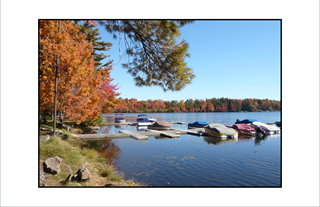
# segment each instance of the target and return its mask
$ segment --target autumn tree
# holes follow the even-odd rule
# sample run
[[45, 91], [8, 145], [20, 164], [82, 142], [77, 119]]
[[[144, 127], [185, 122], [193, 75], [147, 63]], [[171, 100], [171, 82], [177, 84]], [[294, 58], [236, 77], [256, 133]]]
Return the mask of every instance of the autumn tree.
[[[109, 97], [119, 95], [111, 91], [116, 89], [114, 86], [110, 91], [106, 85], [110, 84], [111, 79], [109, 74], [112, 66], [100, 70], [96, 73], [94, 68], [95, 64], [94, 60], [92, 44], [86, 40], [86, 35], [81, 33], [72, 21], [61, 21], [61, 33], [58, 32], [58, 21], [50, 20], [40, 20], [39, 25], [39, 92], [40, 112], [46, 111], [53, 112], [54, 96], [54, 83], [56, 68], [58, 73], [58, 101], [57, 106], [58, 110], [63, 111], [67, 119], [80, 123], [87, 121], [93, 121], [99, 116], [103, 107], [113, 106], [113, 100]], [[59, 68], [56, 67], [57, 62], [59, 62]]]
[[176, 38], [180, 35], [179, 28], [187, 24], [193, 22], [188, 20], [114, 20], [99, 20], [100, 25], [104, 26], [108, 32], [112, 34], [114, 38], [119, 38], [124, 44], [126, 48], [125, 52], [126, 56], [126, 61], [123, 65], [133, 77], [137, 86], [159, 86], [165, 91], [169, 90], [174, 91], [180, 91], [185, 85], [190, 84], [192, 80], [195, 76], [190, 68], [186, 66], [185, 58], [190, 56], [187, 51], [188, 49], [188, 45], [184, 40], [176, 41]]

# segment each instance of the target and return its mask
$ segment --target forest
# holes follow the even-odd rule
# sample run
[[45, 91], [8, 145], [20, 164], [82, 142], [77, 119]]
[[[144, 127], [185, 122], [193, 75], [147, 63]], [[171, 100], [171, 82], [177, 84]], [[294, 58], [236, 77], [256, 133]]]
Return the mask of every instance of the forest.
[[131, 99], [125, 99], [119, 98], [119, 102], [116, 107], [114, 112], [121, 113], [152, 113], [175, 112], [237, 112], [246, 111], [250, 112], [273, 111], [281, 111], [281, 103], [280, 101], [264, 99], [233, 99], [223, 98], [199, 99], [187, 99], [186, 101], [180, 100], [164, 101], [160, 99], [155, 100], [139, 101], [133, 98]]

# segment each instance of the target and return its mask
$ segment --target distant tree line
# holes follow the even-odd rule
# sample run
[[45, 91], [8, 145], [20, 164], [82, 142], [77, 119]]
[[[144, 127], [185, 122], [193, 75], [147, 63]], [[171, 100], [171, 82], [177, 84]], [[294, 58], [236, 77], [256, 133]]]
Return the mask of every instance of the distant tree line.
[[114, 111], [116, 113], [151, 113], [174, 112], [237, 112], [246, 111], [250, 112], [273, 111], [281, 111], [281, 103], [280, 101], [264, 99], [238, 99], [218, 98], [204, 99], [187, 99], [186, 101], [180, 100], [164, 101], [160, 99], [155, 100], [139, 101], [133, 98], [131, 99], [127, 99], [119, 98], [119, 102]]

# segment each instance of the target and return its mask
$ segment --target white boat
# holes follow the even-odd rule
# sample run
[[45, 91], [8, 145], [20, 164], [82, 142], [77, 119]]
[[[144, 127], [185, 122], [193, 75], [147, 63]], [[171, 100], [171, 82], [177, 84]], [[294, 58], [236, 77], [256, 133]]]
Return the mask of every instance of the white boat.
[[140, 114], [139, 116], [138, 114], [137, 122], [137, 126], [147, 126], [153, 124], [149, 121], [148, 116], [149, 115], [144, 114]]
[[275, 125], [271, 125], [265, 124], [261, 122], [253, 122], [252, 121], [251, 126], [255, 127], [256, 131], [259, 132], [260, 132], [266, 135], [279, 134], [281, 133], [281, 129]]
[[125, 123], [125, 119], [123, 115], [124, 114], [115, 114], [115, 123]]
[[149, 121], [153, 123], [157, 121], [156, 120], [155, 118], [148, 118]]

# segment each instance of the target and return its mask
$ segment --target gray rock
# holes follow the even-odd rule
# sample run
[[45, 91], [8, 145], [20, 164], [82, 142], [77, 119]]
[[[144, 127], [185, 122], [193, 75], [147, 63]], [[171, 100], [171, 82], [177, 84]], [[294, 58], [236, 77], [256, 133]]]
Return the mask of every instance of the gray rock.
[[40, 174], [40, 178], [41, 180], [45, 180], [47, 176], [45, 175], [42, 169], [40, 169], [40, 173], [38, 174]]
[[42, 135], [44, 136], [40, 136], [40, 142], [44, 142], [50, 139], [50, 136], [48, 135]]
[[56, 174], [61, 172], [60, 165], [63, 159], [57, 156], [56, 157], [47, 159], [43, 164], [44, 171], [51, 174]]
[[90, 179], [91, 179], [91, 175], [89, 170], [87, 168], [83, 167], [79, 168], [76, 174], [76, 175], [73, 176], [72, 180], [81, 181], [86, 181]]

